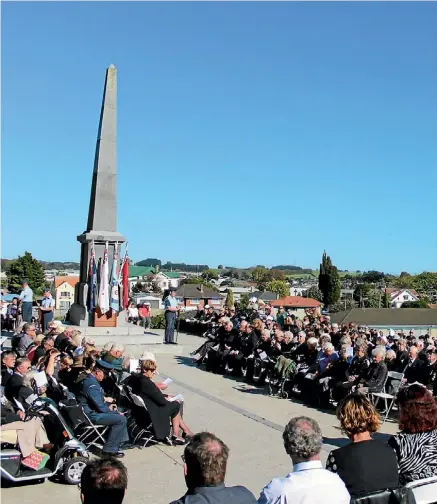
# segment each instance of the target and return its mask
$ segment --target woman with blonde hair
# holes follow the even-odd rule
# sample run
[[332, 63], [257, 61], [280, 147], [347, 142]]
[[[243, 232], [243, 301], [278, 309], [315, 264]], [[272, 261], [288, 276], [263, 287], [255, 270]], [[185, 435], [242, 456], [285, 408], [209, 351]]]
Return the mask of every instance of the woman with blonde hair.
[[[133, 392], [142, 398], [147, 408], [156, 438], [161, 441], [164, 441], [179, 445], [186, 444], [186, 439], [193, 436], [192, 432], [183, 420], [180, 413], [181, 405], [178, 401], [168, 401], [161, 391], [152, 380], [153, 376], [156, 374], [157, 366], [156, 361], [148, 359], [141, 362], [141, 373], [134, 381], [132, 385]], [[173, 437], [169, 440], [170, 430], [170, 420], [172, 425]], [[180, 429], [184, 433], [185, 439], [180, 437]]]
[[340, 403], [337, 410], [337, 417], [341, 425], [342, 432], [346, 434], [351, 441], [351, 443], [332, 451], [328, 457], [326, 468], [331, 471], [337, 473], [344, 482], [351, 496], [358, 497], [381, 490], [394, 489], [399, 486], [398, 467], [395, 453], [388, 445], [372, 439], [371, 435], [379, 429], [381, 422], [379, 415], [374, 406], [366, 396], [358, 393], [354, 393], [345, 397]]

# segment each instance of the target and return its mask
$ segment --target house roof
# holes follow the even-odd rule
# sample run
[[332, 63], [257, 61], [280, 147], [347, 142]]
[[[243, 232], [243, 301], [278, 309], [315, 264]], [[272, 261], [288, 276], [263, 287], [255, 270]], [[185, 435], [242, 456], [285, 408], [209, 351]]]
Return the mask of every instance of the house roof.
[[250, 297], [255, 297], [264, 301], [272, 301], [277, 300], [277, 294], [272, 292], [266, 291], [256, 291], [252, 293]]
[[385, 291], [385, 293], [390, 295], [392, 299], [396, 297], [403, 292], [407, 291], [411, 293], [413, 296], [418, 297], [418, 293], [414, 289], [398, 288], [386, 288]]
[[155, 273], [155, 269], [151, 267], [143, 266], [129, 266], [129, 274], [128, 272], [129, 277], [141, 277], [146, 276], [150, 274], [154, 274]]
[[159, 273], [161, 273], [169, 278], [171, 278], [176, 279], [181, 277], [181, 274], [178, 272], [163, 272], [163, 271]]
[[57, 288], [61, 285], [66, 282], [67, 283], [72, 287], [74, 288], [75, 286], [79, 281], [79, 277], [77, 276], [56, 276], [55, 279], [55, 288]]
[[273, 301], [271, 302], [272, 306], [279, 306], [297, 308], [314, 308], [319, 307], [323, 304], [321, 302], [312, 298], [307, 298], [300, 296], [286, 296]]
[[186, 298], [205, 299], [217, 298], [221, 299], [222, 297], [220, 293], [211, 289], [210, 287], [203, 286], [203, 292], [200, 291], [201, 285], [199, 284], [184, 284], [177, 289], [176, 293], [176, 297]]
[[331, 314], [331, 322], [338, 323], [345, 323], [352, 322], [359, 325], [394, 326], [424, 326], [437, 325], [437, 310], [428, 308], [355, 308], [345, 311]]

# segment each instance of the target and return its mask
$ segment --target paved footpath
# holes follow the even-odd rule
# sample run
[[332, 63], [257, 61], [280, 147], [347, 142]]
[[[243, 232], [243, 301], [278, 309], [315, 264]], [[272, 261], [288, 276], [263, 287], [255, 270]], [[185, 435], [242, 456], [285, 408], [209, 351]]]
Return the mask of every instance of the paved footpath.
[[[174, 380], [169, 389], [169, 393], [182, 393], [185, 399], [184, 418], [193, 431], [209, 430], [219, 436], [230, 447], [230, 457], [227, 476], [227, 484], [245, 484], [257, 497], [262, 487], [273, 477], [287, 474], [292, 468], [291, 461], [285, 453], [282, 444], [282, 432], [285, 425], [292, 416], [305, 415], [315, 418], [321, 426], [325, 442], [321, 458], [325, 461], [330, 450], [347, 442], [338, 427], [338, 422], [332, 413], [307, 407], [299, 402], [268, 397], [265, 392], [234, 379], [208, 373], [192, 364], [189, 353], [205, 340], [192, 336], [180, 335], [181, 351], [175, 355], [157, 355], [158, 367], [161, 377], [170, 377]], [[127, 451], [124, 460], [128, 468], [129, 483], [125, 504], [149, 503], [165, 504], [182, 495], [185, 491], [181, 456], [184, 448], [157, 445], [143, 450], [136, 449]], [[2, 489], [2, 497], [7, 498], [7, 503], [33, 504], [37, 502], [62, 500], [66, 504], [80, 503], [79, 488], [49, 482], [42, 484]], [[386, 422], [378, 436], [383, 439], [396, 432], [396, 423]]]

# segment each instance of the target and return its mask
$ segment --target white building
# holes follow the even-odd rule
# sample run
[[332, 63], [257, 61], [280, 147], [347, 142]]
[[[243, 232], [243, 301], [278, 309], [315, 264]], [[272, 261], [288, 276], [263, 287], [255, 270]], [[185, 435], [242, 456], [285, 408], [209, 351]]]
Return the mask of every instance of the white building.
[[390, 297], [390, 304], [392, 308], [399, 308], [406, 302], [416, 302], [420, 300], [416, 291], [411, 289], [400, 289], [388, 288], [384, 290]]

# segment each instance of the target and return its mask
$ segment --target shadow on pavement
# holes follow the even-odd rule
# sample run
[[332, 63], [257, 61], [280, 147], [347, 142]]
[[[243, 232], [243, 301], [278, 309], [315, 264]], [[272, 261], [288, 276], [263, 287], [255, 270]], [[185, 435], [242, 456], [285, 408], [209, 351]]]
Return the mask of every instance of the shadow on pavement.
[[247, 385], [241, 384], [238, 386], [231, 387], [235, 390], [239, 392], [245, 393], [253, 395], [267, 395], [265, 389], [259, 388], [252, 388]]
[[191, 367], [198, 367], [196, 363], [194, 362], [193, 357], [181, 356], [175, 356], [175, 359], [178, 364], [185, 365]]

